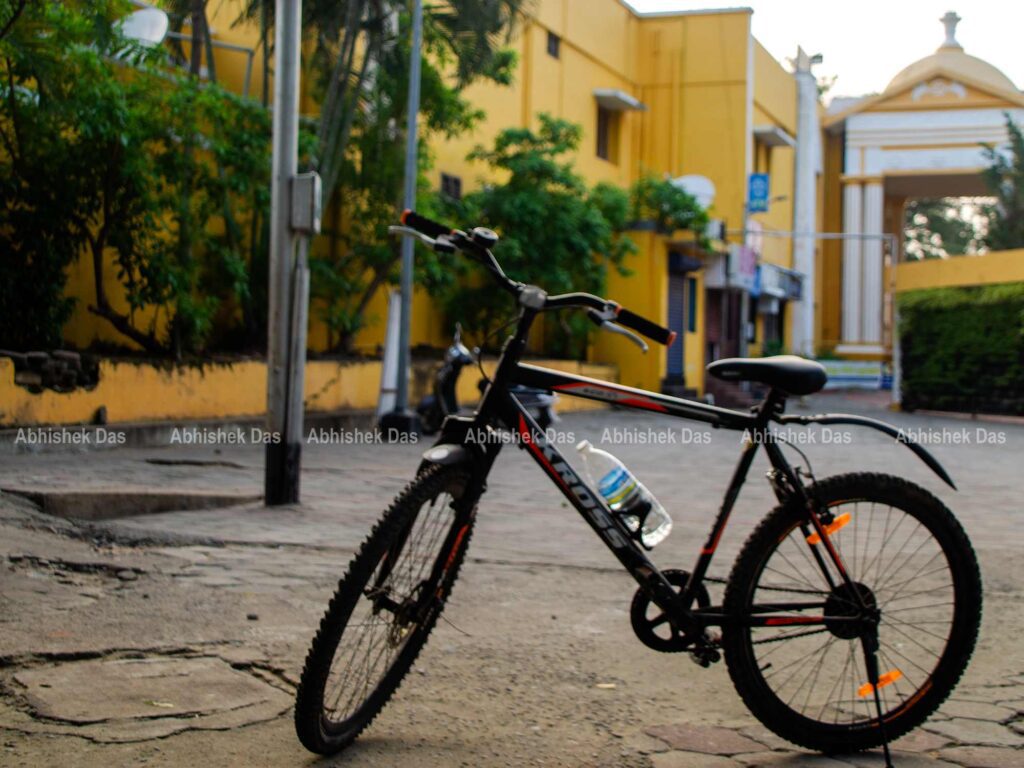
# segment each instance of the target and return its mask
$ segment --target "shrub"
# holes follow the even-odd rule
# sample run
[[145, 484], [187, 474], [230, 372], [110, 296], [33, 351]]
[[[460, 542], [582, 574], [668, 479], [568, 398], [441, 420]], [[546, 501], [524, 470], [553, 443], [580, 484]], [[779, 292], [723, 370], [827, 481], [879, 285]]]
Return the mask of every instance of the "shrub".
[[931, 289], [905, 293], [898, 298], [901, 353], [903, 407], [909, 408], [1024, 415], [1024, 282], [989, 286]]

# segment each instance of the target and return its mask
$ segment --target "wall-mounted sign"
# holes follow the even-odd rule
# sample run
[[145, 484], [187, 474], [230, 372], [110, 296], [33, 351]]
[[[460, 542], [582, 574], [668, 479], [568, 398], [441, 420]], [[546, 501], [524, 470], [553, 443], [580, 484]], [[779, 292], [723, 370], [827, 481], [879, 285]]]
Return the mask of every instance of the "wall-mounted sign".
[[768, 174], [760, 173], [751, 173], [748, 179], [748, 213], [760, 213], [768, 211], [769, 201], [769, 192], [770, 186]]

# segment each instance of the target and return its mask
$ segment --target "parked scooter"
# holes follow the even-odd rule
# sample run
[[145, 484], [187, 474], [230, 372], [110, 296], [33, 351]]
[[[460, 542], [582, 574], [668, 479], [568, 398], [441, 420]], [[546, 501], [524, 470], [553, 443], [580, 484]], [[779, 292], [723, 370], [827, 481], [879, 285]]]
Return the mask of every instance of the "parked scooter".
[[[463, 368], [474, 362], [474, 354], [479, 354], [479, 350], [470, 351], [461, 341], [462, 325], [457, 323], [452, 343], [445, 352], [443, 363], [434, 375], [433, 393], [425, 396], [417, 408], [423, 432], [428, 435], [436, 433], [447, 416], [459, 413], [457, 382]], [[554, 408], [558, 396], [548, 391], [517, 385], [510, 389], [515, 396], [536, 420], [539, 426], [545, 430], [557, 420]], [[478, 383], [482, 395], [487, 382], [483, 379]]]

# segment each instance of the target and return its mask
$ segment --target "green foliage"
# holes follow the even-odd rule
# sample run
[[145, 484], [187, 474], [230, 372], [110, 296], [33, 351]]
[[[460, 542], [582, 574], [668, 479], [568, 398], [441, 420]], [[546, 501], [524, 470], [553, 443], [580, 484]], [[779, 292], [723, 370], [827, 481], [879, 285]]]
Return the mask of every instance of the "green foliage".
[[929, 259], [980, 253], [984, 248], [990, 206], [984, 199], [947, 197], [943, 198], [921, 198], [908, 201], [905, 208], [904, 221], [905, 248], [909, 257], [917, 259]]
[[5, 4], [0, 17], [0, 175], [0, 329], [0, 346], [23, 348], [55, 346], [60, 343], [61, 331], [74, 306], [63, 294], [67, 269], [79, 246], [81, 232], [87, 224], [76, 216], [79, 199], [88, 196], [93, 178], [83, 166], [88, 165], [75, 147], [62, 140], [62, 133], [70, 129], [68, 104], [63, 103], [63, 91], [73, 90], [74, 82], [96, 64], [94, 54], [76, 56], [74, 72], [64, 73], [57, 53], [62, 49], [77, 50], [91, 40], [93, 27], [104, 22], [105, 7], [96, 6], [95, 17], [53, 4]]
[[[311, 58], [327, 120], [320, 124], [314, 165], [321, 170], [329, 196], [334, 195], [331, 242], [318, 248], [311, 260], [313, 309], [328, 328], [328, 346], [335, 349], [349, 349], [354, 335], [374, 319], [366, 311], [379, 289], [397, 282], [400, 256], [398, 245], [386, 232], [401, 205], [404, 170], [405, 134], [400, 128], [406, 121], [411, 18], [403, 3], [382, 3], [381, 9], [397, 11], [398, 29], [374, 28], [369, 20], [364, 23], [367, 51], [374, 63], [367, 74], [355, 57], [347, 64], [340, 58], [350, 35], [351, 16], [370, 20], [369, 8], [350, 2], [312, 3], [305, 6], [306, 31], [319, 30], [317, 51]], [[451, 138], [473, 129], [485, 115], [462, 95], [462, 86], [480, 78], [508, 84], [516, 61], [514, 53], [500, 48], [513, 26], [523, 2], [464, 0], [425, 9], [420, 108], [419, 208], [429, 214], [430, 198], [424, 174], [431, 164], [425, 146], [435, 138]], [[431, 253], [421, 253], [416, 261], [416, 283], [435, 293], [451, 283], [454, 274]], [[360, 81], [359, 109], [344, 101], [352, 95], [341, 71]]]
[[1024, 414], [1024, 391], [1020, 388], [1024, 377], [1024, 283], [989, 286], [933, 289], [910, 292], [899, 296], [901, 358], [903, 406], [908, 409], [922, 408], [985, 413]]
[[[495, 253], [507, 273], [517, 280], [537, 284], [553, 294], [574, 290], [603, 293], [609, 268], [624, 272], [624, 258], [635, 250], [633, 242], [619, 233], [625, 228], [629, 203], [625, 191], [603, 183], [589, 189], [565, 155], [577, 151], [582, 133], [579, 125], [541, 114], [539, 131], [518, 127], [500, 132], [492, 149], [477, 147], [469, 157], [487, 164], [492, 172], [508, 181], [469, 194], [446, 215], [457, 221], [491, 227], [502, 236]], [[512, 301], [493, 287], [481, 268], [473, 266], [467, 279], [445, 295], [447, 314], [483, 336], [493, 334], [514, 312]], [[583, 316], [563, 317], [549, 337], [551, 353], [573, 357], [583, 356], [590, 323]]]
[[[263, 110], [216, 87], [165, 69], [162, 49], [144, 50], [120, 37], [115, 22], [131, 9], [119, 0], [62, 3], [30, 3], [0, 42], [3, 106], [0, 115], [0, 186], [0, 249], [13, 256], [0, 263], [0, 338], [22, 347], [56, 345], [71, 307], [64, 297], [64, 271], [73, 258], [84, 257], [92, 260], [95, 302], [87, 307], [123, 335], [153, 353], [201, 351], [211, 336], [218, 312], [231, 317], [248, 299], [246, 225], [254, 210], [266, 207], [269, 176], [269, 119]], [[102, 264], [112, 256], [129, 306], [125, 313], [111, 297]]]
[[680, 229], [693, 231], [704, 245], [704, 232], [708, 223], [708, 215], [695, 198], [666, 179], [661, 179], [651, 175], [645, 175], [634, 184], [632, 190], [632, 214], [634, 219], [640, 221], [653, 221], [659, 232], [670, 233]]
[[986, 243], [992, 250], [1004, 250], [1024, 247], [1024, 133], [1007, 112], [1006, 119], [1010, 142], [1005, 151], [991, 145], [985, 145], [985, 155], [990, 165], [983, 173], [983, 178], [988, 188], [996, 198], [996, 204], [990, 209], [988, 231]]

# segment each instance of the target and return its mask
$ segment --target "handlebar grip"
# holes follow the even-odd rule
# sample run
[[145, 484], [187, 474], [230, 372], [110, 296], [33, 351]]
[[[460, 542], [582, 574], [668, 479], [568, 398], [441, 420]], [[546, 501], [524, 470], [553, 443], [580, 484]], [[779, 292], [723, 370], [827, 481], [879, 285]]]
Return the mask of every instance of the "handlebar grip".
[[429, 237], [436, 238], [445, 235], [451, 234], [452, 229], [420, 215], [410, 209], [406, 209], [402, 214], [400, 218], [401, 223], [414, 229]]
[[676, 333], [626, 309], [620, 307], [614, 322], [631, 329], [653, 340], [666, 346], [671, 346], [676, 337]]

